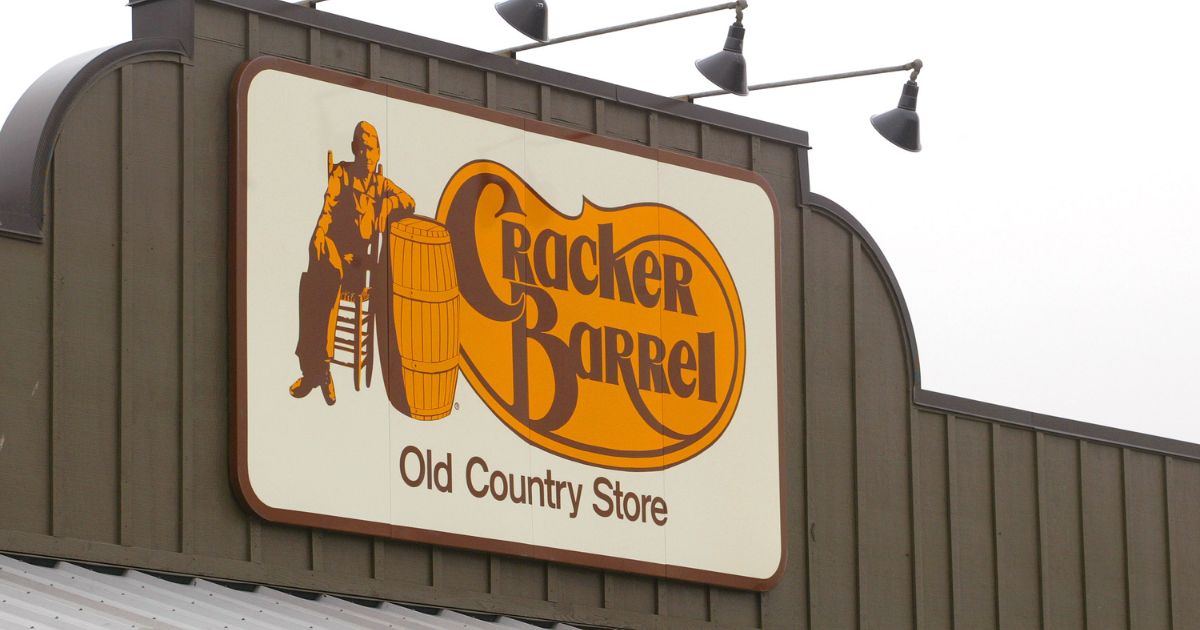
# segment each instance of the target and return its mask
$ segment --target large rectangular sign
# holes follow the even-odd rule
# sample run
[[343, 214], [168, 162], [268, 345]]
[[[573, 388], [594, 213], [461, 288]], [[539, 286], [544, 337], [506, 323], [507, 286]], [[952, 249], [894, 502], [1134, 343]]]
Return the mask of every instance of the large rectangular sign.
[[766, 181], [751, 172], [510, 115], [293, 62], [261, 57], [244, 65], [235, 82], [232, 261], [234, 476], [246, 505], [266, 519], [744, 588], [767, 589], [778, 580], [783, 567], [778, 352], [778, 209]]

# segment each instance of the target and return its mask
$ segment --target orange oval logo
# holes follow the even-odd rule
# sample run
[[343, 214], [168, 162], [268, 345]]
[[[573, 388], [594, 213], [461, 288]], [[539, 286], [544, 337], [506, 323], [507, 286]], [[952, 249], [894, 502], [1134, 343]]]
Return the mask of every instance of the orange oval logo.
[[745, 333], [741, 305], [731, 275], [715, 246], [698, 226], [678, 210], [654, 202], [602, 209], [584, 200], [581, 215], [574, 217], [556, 211], [513, 171], [496, 162], [480, 160], [461, 167], [450, 180], [439, 203], [437, 218], [449, 231], [462, 302], [459, 322], [460, 367], [475, 391], [510, 429], [540, 449], [586, 464], [625, 470], [659, 470], [687, 461], [713, 444], [728, 426], [740, 397], [745, 366]]

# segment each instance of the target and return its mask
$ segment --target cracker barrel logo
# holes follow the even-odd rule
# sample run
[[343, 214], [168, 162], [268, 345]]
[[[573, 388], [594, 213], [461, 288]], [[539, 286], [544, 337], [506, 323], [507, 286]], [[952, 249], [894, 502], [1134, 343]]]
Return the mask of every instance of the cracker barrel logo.
[[687, 217], [671, 207], [646, 203], [610, 209], [599, 208], [584, 200], [582, 213], [575, 218], [559, 213], [511, 170], [493, 161], [478, 161], [463, 166], [447, 183], [436, 215], [450, 233], [461, 293], [460, 366], [468, 381], [494, 413], [513, 431], [541, 449], [587, 464], [629, 470], [656, 470], [686, 461], [715, 442], [727, 426], [738, 402], [745, 365], [744, 326], [736, 289], [720, 255], [704, 233]]
[[298, 357], [302, 374], [290, 387], [291, 395], [302, 398], [318, 387], [328, 405], [336, 404], [331, 365], [352, 368], [355, 389], [371, 385], [373, 367], [378, 361], [391, 405], [414, 420], [437, 420], [453, 413], [458, 371], [498, 419], [524, 440], [553, 454], [590, 465], [627, 470], [661, 470], [695, 457], [722, 436], [738, 404], [745, 367], [745, 333], [741, 305], [728, 268], [707, 235], [680, 210], [651, 202], [604, 209], [585, 200], [579, 216], [561, 214], [507, 166], [485, 159], [463, 165], [446, 184], [433, 220], [415, 215], [415, 201], [382, 173], [378, 132], [367, 122], [357, 125], [352, 142], [354, 161], [335, 164], [328, 155], [328, 187], [309, 249], [309, 267], [300, 280]]
[[[245, 508], [268, 522], [324, 529], [732, 588], [770, 590], [786, 566], [785, 485], [780, 466], [782, 354], [780, 284], [780, 209], [768, 181], [748, 170], [282, 59], [261, 56], [243, 65], [234, 84], [230, 178], [230, 474]], [[696, 541], [722, 540], [719, 550]]]

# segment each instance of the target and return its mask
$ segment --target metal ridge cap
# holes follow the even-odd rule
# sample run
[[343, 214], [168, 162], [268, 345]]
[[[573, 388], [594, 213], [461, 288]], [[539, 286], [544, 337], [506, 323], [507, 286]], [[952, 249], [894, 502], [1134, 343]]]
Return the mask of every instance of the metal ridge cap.
[[1049, 415], [918, 388], [914, 393], [913, 401], [916, 406], [930, 410], [986, 420], [1042, 431], [1068, 437], [1104, 443], [1117, 446], [1200, 461], [1200, 444], [1124, 429]]
[[282, 0], [205, 0], [210, 2], [317, 28], [347, 36], [467, 65], [486, 71], [491, 71], [546, 84], [699, 122], [706, 123], [803, 147], [810, 148], [808, 132], [801, 130], [691, 103], [511, 58], [331, 13], [318, 11]]

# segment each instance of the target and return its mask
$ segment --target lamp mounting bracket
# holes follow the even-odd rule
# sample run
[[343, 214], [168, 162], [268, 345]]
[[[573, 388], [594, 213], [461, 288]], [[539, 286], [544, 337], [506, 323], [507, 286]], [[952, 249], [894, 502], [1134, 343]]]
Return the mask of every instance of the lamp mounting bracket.
[[921, 59], [916, 59], [911, 62], [907, 64], [912, 71], [910, 77], [910, 81], [916, 81], [918, 76], [920, 72], [923, 67], [923, 63]]

